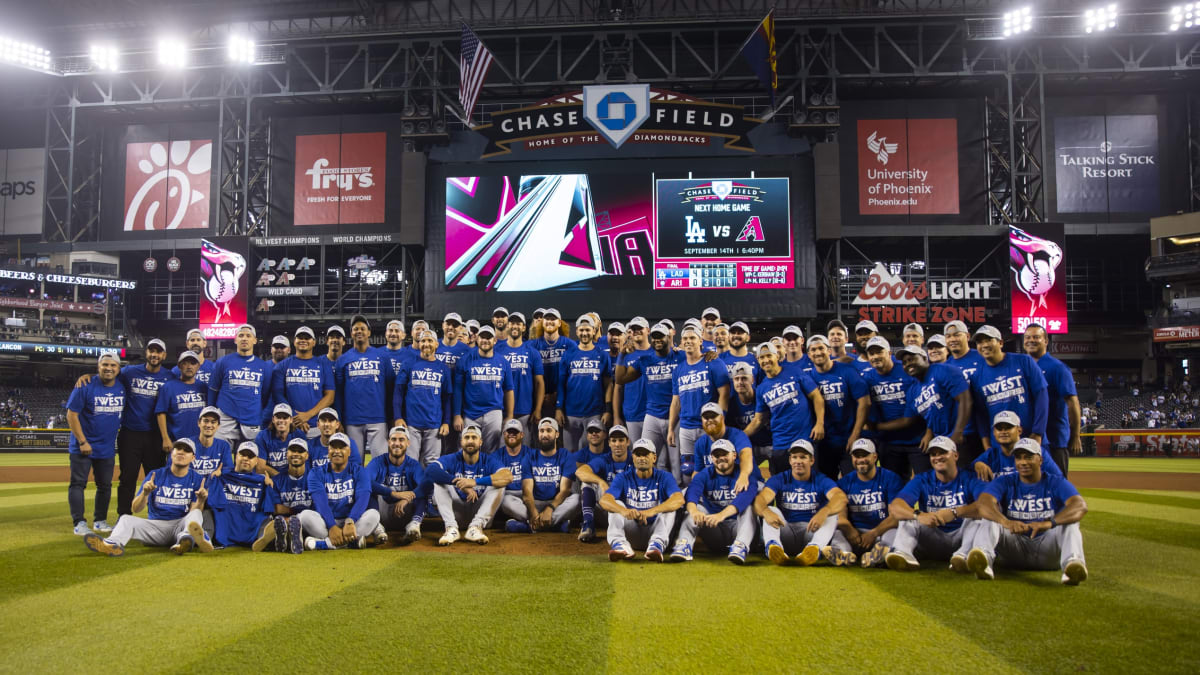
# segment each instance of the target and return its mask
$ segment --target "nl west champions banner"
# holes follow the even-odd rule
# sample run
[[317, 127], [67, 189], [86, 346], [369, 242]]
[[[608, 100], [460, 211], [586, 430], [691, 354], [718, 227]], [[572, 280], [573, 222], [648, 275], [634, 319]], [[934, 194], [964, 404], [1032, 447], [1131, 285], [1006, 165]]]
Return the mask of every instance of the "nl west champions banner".
[[676, 288], [790, 288], [794, 286], [787, 178], [733, 179], [658, 179], [647, 173], [588, 174], [452, 177], [446, 180], [446, 288], [507, 291]]
[[1039, 324], [1050, 334], [1068, 332], [1064, 261], [1065, 229], [1062, 223], [1010, 225], [1009, 252], [1012, 288], [1012, 332], [1020, 334], [1031, 324]]
[[1156, 213], [1160, 209], [1158, 117], [1152, 114], [1124, 115], [1065, 116], [1054, 119], [1054, 151], [1057, 209], [1059, 213]]
[[202, 294], [199, 313], [200, 330], [207, 339], [230, 339], [236, 336], [237, 327], [246, 322], [250, 280], [247, 276], [247, 265], [249, 249], [249, 239], [245, 237], [216, 237], [203, 240], [200, 253], [201, 263]]

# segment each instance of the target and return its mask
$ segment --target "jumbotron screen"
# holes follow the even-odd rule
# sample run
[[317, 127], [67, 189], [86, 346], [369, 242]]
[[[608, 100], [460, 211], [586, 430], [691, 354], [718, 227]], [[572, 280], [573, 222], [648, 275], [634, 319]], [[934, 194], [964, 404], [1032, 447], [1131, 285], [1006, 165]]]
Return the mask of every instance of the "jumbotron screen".
[[665, 178], [646, 173], [606, 173], [453, 177], [446, 179], [446, 232], [445, 281], [446, 289], [484, 291], [596, 290], [603, 289], [793, 289], [795, 276], [788, 178]]

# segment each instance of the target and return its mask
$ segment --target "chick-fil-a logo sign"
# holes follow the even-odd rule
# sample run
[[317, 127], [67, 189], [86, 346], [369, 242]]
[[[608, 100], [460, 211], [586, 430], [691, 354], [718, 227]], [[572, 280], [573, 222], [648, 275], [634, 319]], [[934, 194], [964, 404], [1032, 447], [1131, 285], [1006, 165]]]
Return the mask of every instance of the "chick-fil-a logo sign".
[[212, 166], [212, 141], [208, 139], [130, 143], [126, 145], [124, 231], [154, 231], [208, 228], [210, 211], [209, 197]]
[[296, 137], [294, 225], [320, 225], [362, 223], [379, 223], [385, 220], [386, 154], [387, 132], [307, 135]]

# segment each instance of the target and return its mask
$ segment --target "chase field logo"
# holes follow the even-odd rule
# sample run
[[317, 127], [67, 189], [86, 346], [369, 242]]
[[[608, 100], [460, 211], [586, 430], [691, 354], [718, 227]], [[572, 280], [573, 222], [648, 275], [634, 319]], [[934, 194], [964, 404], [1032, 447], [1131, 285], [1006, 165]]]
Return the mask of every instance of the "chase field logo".
[[897, 152], [899, 148], [899, 143], [888, 143], [886, 137], [877, 138], [877, 131], [873, 131], [866, 140], [866, 147], [873, 153], [881, 164], [886, 165], [888, 162], [890, 154]]
[[619, 148], [650, 117], [650, 92], [648, 84], [625, 84], [623, 85], [608, 85], [584, 86], [583, 94], [584, 119], [589, 123], [615, 148]]

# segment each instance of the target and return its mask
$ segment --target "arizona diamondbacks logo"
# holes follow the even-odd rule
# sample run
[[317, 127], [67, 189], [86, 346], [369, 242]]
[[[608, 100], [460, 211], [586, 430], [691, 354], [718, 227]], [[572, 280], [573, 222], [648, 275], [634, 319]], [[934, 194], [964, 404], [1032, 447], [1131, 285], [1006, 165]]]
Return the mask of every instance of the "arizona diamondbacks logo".
[[890, 154], [897, 152], [898, 148], [898, 143], [887, 143], [885, 137], [876, 138], [878, 132], [874, 131], [870, 135], [866, 140], [866, 145], [869, 150], [874, 153], [881, 164], [886, 165], [888, 162]]
[[650, 112], [649, 84], [625, 84], [623, 85], [607, 85], [585, 86], [583, 92], [584, 119], [596, 129], [614, 148], [618, 148], [649, 118]]

